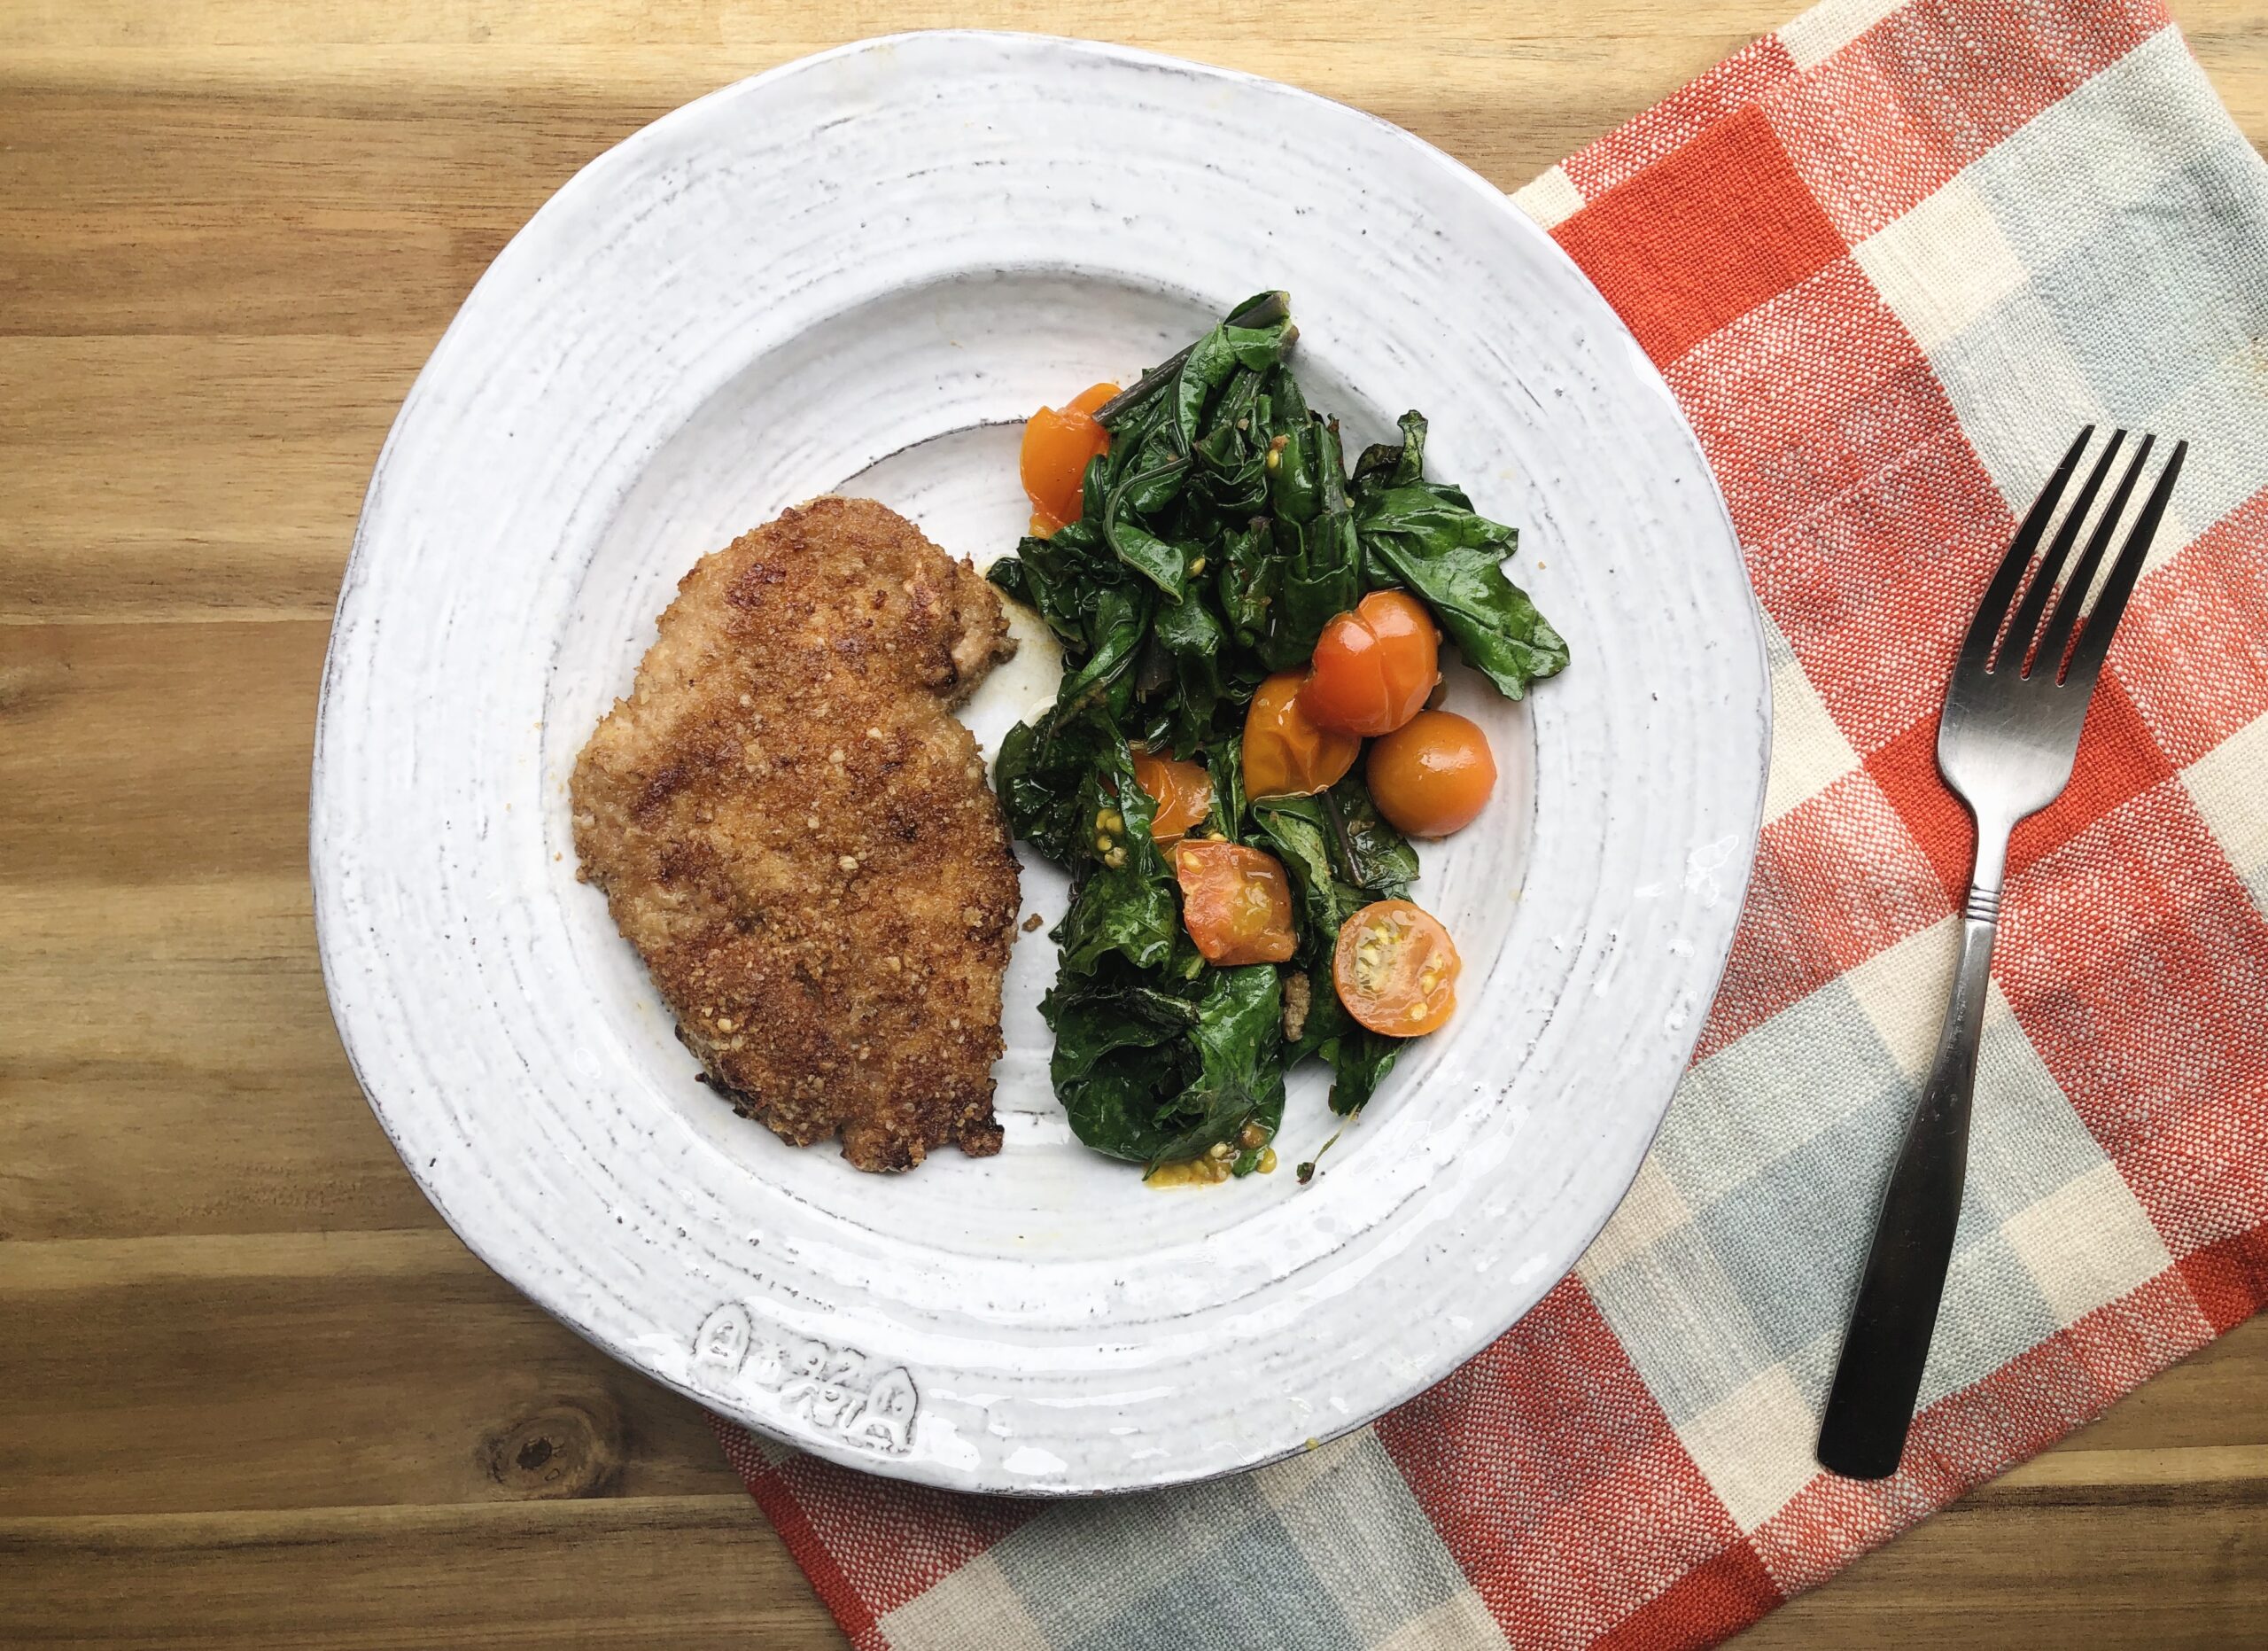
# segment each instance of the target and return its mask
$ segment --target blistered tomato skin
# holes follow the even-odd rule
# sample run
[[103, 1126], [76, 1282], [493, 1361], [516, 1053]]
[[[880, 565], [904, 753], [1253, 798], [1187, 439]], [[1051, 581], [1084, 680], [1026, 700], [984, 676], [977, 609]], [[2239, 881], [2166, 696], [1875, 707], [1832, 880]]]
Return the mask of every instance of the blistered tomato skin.
[[1289, 670], [1267, 678], [1255, 693], [1247, 713], [1242, 740], [1242, 758], [1246, 791], [1251, 799], [1311, 794], [1329, 788], [1351, 769], [1361, 750], [1360, 737], [1317, 727], [1300, 704], [1303, 674]]
[[1043, 408], [1027, 421], [1020, 455], [1020, 475], [1033, 509], [1033, 532], [1043, 537], [1081, 516], [1083, 479], [1090, 460], [1108, 450], [1109, 435], [1092, 417], [1092, 410], [1118, 393], [1115, 385], [1099, 384], [1087, 389], [1061, 409]]
[[1421, 908], [1405, 900], [1386, 900], [1369, 905], [1350, 916], [1341, 927], [1333, 959], [1333, 984], [1343, 1006], [1360, 1024], [1386, 1036], [1413, 1037], [1433, 1032], [1447, 1022], [1455, 1010], [1455, 986], [1462, 963], [1445, 926]]
[[1425, 711], [1371, 746], [1365, 775], [1376, 805], [1387, 821], [1407, 835], [1430, 838], [1448, 836], [1471, 823], [1482, 812], [1497, 782], [1496, 767], [1485, 733], [1469, 719], [1446, 711]]
[[1134, 755], [1134, 778], [1156, 805], [1151, 829], [1153, 838], [1162, 844], [1172, 843], [1205, 821], [1212, 806], [1212, 789], [1208, 772], [1199, 763], [1137, 750]]
[[1377, 591], [1365, 596], [1354, 611], [1338, 615], [1325, 626], [1314, 651], [1310, 674], [1301, 691], [1301, 706], [1318, 727], [1357, 736], [1382, 736], [1400, 728], [1418, 713], [1441, 680], [1438, 661], [1438, 631], [1424, 604], [1401, 591]]
[[1174, 853], [1176, 873], [1182, 892], [1184, 925], [1205, 961], [1218, 967], [1288, 961], [1296, 947], [1290, 883], [1283, 867], [1272, 855], [1239, 845], [1208, 839], [1184, 839]]

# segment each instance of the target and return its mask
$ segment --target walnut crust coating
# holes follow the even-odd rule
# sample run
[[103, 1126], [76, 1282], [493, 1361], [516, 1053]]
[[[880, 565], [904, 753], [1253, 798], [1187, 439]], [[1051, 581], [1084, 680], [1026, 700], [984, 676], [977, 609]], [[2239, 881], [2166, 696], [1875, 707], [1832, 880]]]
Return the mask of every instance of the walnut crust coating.
[[907, 1170], [948, 1141], [975, 1156], [999, 1150], [990, 1068], [1001, 1052], [1001, 987], [1020, 901], [1019, 868], [973, 736], [949, 713], [1014, 647], [996, 594], [967, 564], [952, 561], [904, 518], [873, 501], [820, 497], [705, 557], [682, 580], [627, 698], [618, 701], [580, 753], [571, 781], [574, 835], [583, 877], [604, 890], [612, 914], [678, 1018], [680, 1037], [737, 1109], [798, 1146], [841, 1134], [843, 1156], [861, 1170]]

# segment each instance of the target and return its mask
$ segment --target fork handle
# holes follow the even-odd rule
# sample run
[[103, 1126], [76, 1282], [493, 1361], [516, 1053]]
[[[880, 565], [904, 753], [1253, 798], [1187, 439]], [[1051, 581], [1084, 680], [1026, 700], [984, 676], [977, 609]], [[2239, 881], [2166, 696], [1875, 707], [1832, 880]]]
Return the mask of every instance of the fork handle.
[[1882, 1479], [1896, 1472], [1911, 1422], [1951, 1258], [1962, 1201], [1975, 1075], [1998, 912], [1999, 890], [1972, 884], [1967, 901], [1953, 985], [1935, 1061], [1887, 1188], [1819, 1436], [1817, 1460], [1830, 1471], [1852, 1478]]

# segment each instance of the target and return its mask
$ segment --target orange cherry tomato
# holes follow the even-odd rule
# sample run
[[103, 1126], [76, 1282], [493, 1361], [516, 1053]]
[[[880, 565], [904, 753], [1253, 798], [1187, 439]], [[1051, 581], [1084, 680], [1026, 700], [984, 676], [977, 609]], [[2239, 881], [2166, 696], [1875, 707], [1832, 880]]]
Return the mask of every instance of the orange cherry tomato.
[[1385, 736], [1416, 716], [1441, 679], [1438, 666], [1438, 631], [1426, 608], [1415, 598], [1401, 591], [1375, 591], [1363, 597], [1355, 611], [1338, 615], [1326, 625], [1314, 650], [1311, 672], [1301, 695], [1301, 705], [1311, 720], [1323, 728], [1361, 736]]
[[1362, 745], [1359, 737], [1318, 728], [1301, 705], [1301, 674], [1287, 670], [1264, 680], [1251, 702], [1243, 734], [1242, 758], [1246, 792], [1252, 799], [1314, 793], [1332, 786], [1351, 768]]
[[1133, 765], [1135, 780], [1157, 805], [1151, 826], [1153, 838], [1163, 844], [1177, 840], [1207, 818], [1213, 802], [1209, 772], [1199, 763], [1136, 750]]
[[1083, 479], [1091, 458], [1108, 451], [1109, 435], [1091, 414], [1118, 392], [1116, 385], [1105, 383], [1091, 386], [1061, 409], [1043, 408], [1027, 421], [1020, 455], [1021, 480], [1033, 506], [1033, 530], [1043, 536], [1081, 516]]
[[1224, 841], [1185, 838], [1175, 852], [1176, 874], [1182, 892], [1184, 925], [1206, 962], [1219, 966], [1284, 962], [1292, 956], [1296, 946], [1290, 883], [1281, 862], [1263, 852]]
[[1351, 915], [1341, 927], [1334, 954], [1333, 979], [1340, 999], [1349, 1014], [1364, 1027], [1387, 1036], [1414, 1037], [1438, 1030], [1455, 1011], [1455, 985], [1462, 964], [1449, 933], [1437, 919], [1407, 900], [1388, 900], [1371, 904]]
[[1479, 815], [1493, 790], [1498, 775], [1486, 736], [1475, 723], [1456, 713], [1437, 710], [1422, 712], [1399, 729], [1376, 741], [1371, 748], [1365, 774], [1374, 799], [1386, 820], [1406, 834], [1422, 837], [1442, 837], [1464, 828]]

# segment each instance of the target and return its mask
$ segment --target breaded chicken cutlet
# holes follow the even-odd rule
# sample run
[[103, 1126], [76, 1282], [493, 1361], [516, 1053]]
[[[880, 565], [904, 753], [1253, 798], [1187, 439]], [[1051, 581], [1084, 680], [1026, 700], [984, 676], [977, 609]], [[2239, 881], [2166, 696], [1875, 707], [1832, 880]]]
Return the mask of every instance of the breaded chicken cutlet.
[[571, 781], [574, 837], [584, 877], [603, 890], [617, 924], [642, 958], [711, 1084], [791, 1144], [806, 1145], [839, 1133], [844, 1157], [865, 1171], [907, 1170], [946, 1141], [975, 1156], [999, 1150], [990, 1068], [1001, 1052], [1001, 985], [1020, 900], [1018, 866], [972, 735], [949, 713], [1014, 647], [991, 587], [895, 513], [874, 501], [822, 497], [705, 557], [681, 582], [633, 682], [581, 752]]

